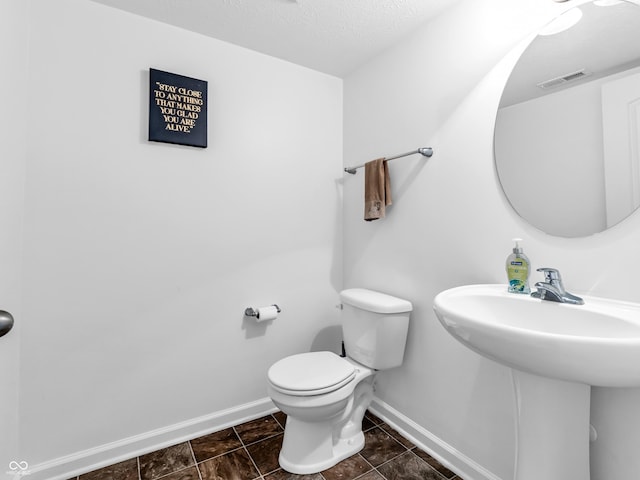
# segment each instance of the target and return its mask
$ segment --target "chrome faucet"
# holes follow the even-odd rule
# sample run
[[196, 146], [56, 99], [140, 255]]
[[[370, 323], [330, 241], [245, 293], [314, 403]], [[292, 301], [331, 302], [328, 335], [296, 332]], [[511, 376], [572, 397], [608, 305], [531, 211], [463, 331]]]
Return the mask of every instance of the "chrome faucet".
[[584, 304], [584, 300], [566, 291], [563, 285], [560, 273], [557, 269], [551, 268], [538, 268], [537, 272], [543, 272], [545, 276], [545, 282], [536, 282], [535, 286], [538, 290], [532, 293], [531, 296], [542, 300], [579, 305]]

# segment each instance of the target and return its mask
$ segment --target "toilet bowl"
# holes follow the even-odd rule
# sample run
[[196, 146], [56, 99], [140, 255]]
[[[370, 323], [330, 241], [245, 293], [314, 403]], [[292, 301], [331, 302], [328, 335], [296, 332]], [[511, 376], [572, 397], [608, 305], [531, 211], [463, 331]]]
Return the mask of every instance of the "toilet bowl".
[[303, 353], [287, 357], [273, 364], [267, 374], [267, 390], [274, 404], [287, 415], [283, 443], [278, 462], [284, 470], [296, 474], [310, 474], [325, 470], [364, 448], [363, 417], [372, 400], [374, 380], [377, 371], [396, 367], [402, 364], [410, 314], [412, 307], [411, 302], [378, 292], [357, 288], [341, 291], [340, 296], [343, 305], [342, 320], [346, 358], [329, 351]]
[[314, 473], [327, 469], [364, 448], [364, 436], [362, 432], [362, 419], [372, 399], [375, 371], [348, 358], [342, 358], [332, 352], [313, 352], [290, 356], [274, 364], [268, 372], [268, 392], [275, 405], [287, 415], [287, 420], [282, 448], [279, 457], [280, 466], [287, 471], [298, 474]]

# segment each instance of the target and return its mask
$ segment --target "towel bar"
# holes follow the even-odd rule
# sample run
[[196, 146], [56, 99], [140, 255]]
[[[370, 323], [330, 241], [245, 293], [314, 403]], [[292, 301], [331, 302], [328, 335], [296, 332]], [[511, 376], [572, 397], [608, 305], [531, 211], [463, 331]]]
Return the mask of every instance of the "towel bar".
[[[410, 152], [408, 152], [387, 158], [385, 159], [388, 161], [393, 160], [415, 154], [420, 154], [426, 157], [431, 157], [433, 154], [433, 149], [430, 147], [422, 147]], [[356, 174], [356, 170], [365, 166], [365, 164], [355, 166], [351, 167], [345, 167], [344, 171], [351, 174]]]

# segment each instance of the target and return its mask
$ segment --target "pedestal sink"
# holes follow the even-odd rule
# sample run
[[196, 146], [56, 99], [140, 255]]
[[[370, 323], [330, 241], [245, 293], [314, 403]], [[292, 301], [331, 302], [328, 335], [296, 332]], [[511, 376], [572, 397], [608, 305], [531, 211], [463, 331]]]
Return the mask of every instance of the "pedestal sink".
[[615, 387], [640, 387], [640, 304], [582, 295], [585, 305], [569, 305], [536, 299], [526, 295], [508, 293], [506, 285], [471, 285], [446, 290], [435, 296], [434, 309], [440, 322], [453, 337], [477, 353], [511, 368], [513, 373], [517, 419], [517, 442], [514, 480], [589, 480], [589, 434], [590, 386]]

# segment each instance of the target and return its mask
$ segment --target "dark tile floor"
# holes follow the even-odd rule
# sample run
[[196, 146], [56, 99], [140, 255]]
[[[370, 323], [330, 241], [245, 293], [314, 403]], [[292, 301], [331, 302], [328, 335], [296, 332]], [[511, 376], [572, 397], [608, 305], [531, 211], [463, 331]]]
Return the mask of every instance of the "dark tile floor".
[[376, 416], [367, 411], [363, 424], [365, 435], [365, 447], [361, 452], [318, 474], [306, 475], [296, 475], [285, 472], [278, 466], [278, 456], [283, 436], [285, 415], [280, 412], [268, 416], [138, 457], [76, 477], [71, 480], [298, 480], [463, 480], [426, 453], [416, 447]]

